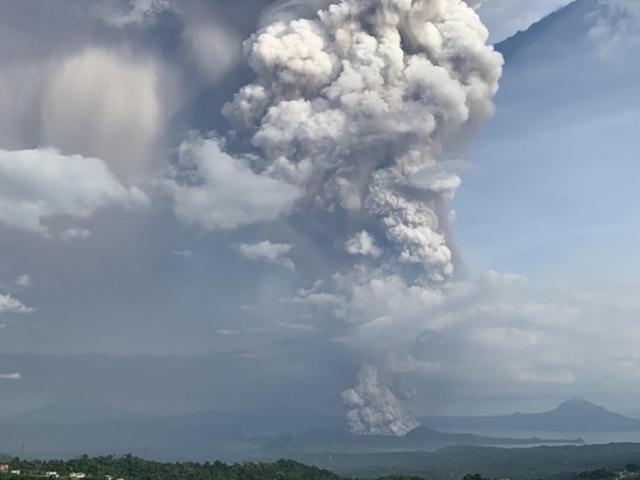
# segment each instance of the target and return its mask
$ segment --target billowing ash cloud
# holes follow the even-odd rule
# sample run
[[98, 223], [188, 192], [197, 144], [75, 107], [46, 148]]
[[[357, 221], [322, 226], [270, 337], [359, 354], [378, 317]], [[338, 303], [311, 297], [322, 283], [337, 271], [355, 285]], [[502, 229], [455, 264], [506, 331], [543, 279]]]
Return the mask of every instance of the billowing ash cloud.
[[357, 234], [346, 243], [346, 251], [352, 255], [369, 255], [375, 258], [381, 257], [382, 251], [376, 244], [374, 240], [368, 232], [363, 230], [363, 231]]
[[[222, 110], [234, 128], [224, 141], [218, 134], [196, 141], [198, 148], [190, 178], [171, 181], [178, 214], [185, 222], [207, 229], [229, 229], [259, 221], [269, 221], [292, 212], [302, 212], [304, 217], [334, 215], [341, 227], [333, 234], [351, 263], [328, 282], [318, 282], [310, 289], [301, 291], [298, 303], [321, 303], [354, 327], [374, 321], [388, 325], [402, 323], [407, 305], [415, 307], [414, 323], [426, 307], [441, 301], [443, 285], [454, 278], [456, 261], [450, 233], [450, 203], [461, 181], [456, 174], [438, 164], [461, 156], [471, 135], [493, 111], [492, 101], [501, 75], [502, 57], [488, 44], [488, 32], [473, 9], [463, 0], [343, 0], [329, 3], [315, 15], [293, 18], [278, 10], [270, 16], [272, 20], [245, 43], [245, 50], [256, 80], [242, 88]], [[363, 401], [367, 414], [350, 413], [351, 429], [360, 433], [402, 434], [412, 421], [394, 423], [387, 410], [399, 404], [389, 392], [380, 387], [382, 401]], [[225, 171], [232, 173], [252, 188], [235, 188], [225, 181]], [[376, 386], [375, 374], [366, 369], [360, 379], [365, 385]], [[368, 387], [357, 388], [345, 394], [348, 402], [355, 401]], [[300, 2], [289, 2], [299, 11]]]
[[[417, 186], [412, 180], [414, 176], [436, 166], [438, 159], [457, 150], [469, 131], [492, 113], [492, 97], [497, 89], [503, 59], [486, 43], [488, 34], [474, 11], [461, 0], [387, 1], [362, 1], [344, 0], [318, 12], [317, 18], [274, 22], [255, 34], [245, 45], [250, 65], [258, 77], [240, 90], [223, 112], [258, 154], [260, 158], [232, 157], [219, 142], [220, 155], [244, 169], [250, 164], [256, 177], [286, 182], [306, 192], [304, 201], [315, 209], [334, 211], [351, 219], [346, 228], [366, 224], [386, 246], [386, 258], [398, 266], [416, 266], [425, 280], [444, 280], [453, 276], [454, 262], [447, 226], [448, 211], [446, 207], [460, 182], [453, 173], [442, 172]], [[210, 169], [200, 168], [201, 177], [206, 181]], [[359, 232], [344, 232], [349, 238]]]
[[[441, 174], [419, 189], [412, 182], [413, 175], [435, 166], [441, 156], [451, 152], [452, 143], [459, 143], [467, 130], [485, 119], [493, 111], [491, 102], [501, 71], [501, 57], [486, 44], [488, 35], [475, 12], [461, 0], [400, 1], [343, 1], [320, 11], [317, 18], [278, 21], [262, 29], [246, 45], [250, 65], [257, 75], [256, 81], [242, 88], [225, 110], [225, 114], [261, 154], [261, 174], [282, 179], [304, 190], [315, 208], [338, 212], [353, 220], [347, 225], [366, 224], [387, 246], [386, 257], [398, 266], [417, 266], [426, 280], [445, 280], [453, 275], [454, 261], [444, 212], [458, 184], [453, 174]], [[358, 232], [345, 232], [349, 237]]]
[[358, 375], [358, 384], [354, 388], [346, 390], [342, 393], [343, 400], [349, 409], [347, 416], [351, 432], [361, 435], [394, 435], [399, 436], [404, 435], [420, 424], [408, 414], [402, 403], [389, 388], [379, 384], [377, 370], [370, 366], [365, 366]]

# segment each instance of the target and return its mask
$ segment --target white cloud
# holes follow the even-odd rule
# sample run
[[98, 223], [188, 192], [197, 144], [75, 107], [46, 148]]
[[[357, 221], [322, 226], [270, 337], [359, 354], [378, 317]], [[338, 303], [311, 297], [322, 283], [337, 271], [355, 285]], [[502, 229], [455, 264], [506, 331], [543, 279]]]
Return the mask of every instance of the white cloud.
[[146, 25], [153, 22], [158, 14], [171, 8], [171, 3], [167, 0], [130, 0], [130, 10], [124, 14], [113, 14], [105, 17], [104, 19], [108, 24], [117, 28], [122, 28], [132, 26], [137, 27]]
[[238, 251], [245, 257], [252, 260], [263, 261], [269, 263], [280, 265], [293, 270], [295, 266], [292, 260], [286, 256], [291, 250], [293, 246], [286, 244], [282, 244], [272, 243], [268, 241], [263, 241], [255, 244], [241, 244], [237, 246]]
[[113, 175], [103, 161], [96, 158], [88, 158], [77, 155], [65, 155], [54, 149], [13, 151], [0, 150], [0, 222], [8, 226], [45, 235], [49, 235], [49, 229], [42, 221], [55, 217], [65, 216], [78, 219], [92, 216], [98, 209], [113, 205], [126, 206], [134, 206], [145, 205], [148, 201], [146, 195], [136, 187], [127, 188]]
[[18, 372], [15, 373], [1, 374], [0, 375], [0, 380], [18, 381], [22, 379], [22, 374]]
[[[407, 325], [411, 324], [410, 318], [418, 317], [422, 319], [424, 312], [442, 302], [443, 296], [440, 291], [428, 286], [409, 284], [398, 275], [392, 274], [387, 274], [383, 271], [366, 268], [358, 268], [348, 275], [336, 275], [334, 278], [338, 286], [338, 291], [345, 295], [345, 301], [340, 304], [336, 312], [339, 317], [358, 324], [362, 329], [377, 330], [382, 327], [394, 325], [399, 332]], [[427, 326], [432, 320], [421, 320], [422, 325]]]
[[0, 315], [8, 313], [21, 314], [29, 314], [35, 311], [35, 309], [24, 304], [10, 295], [6, 295], [0, 294]]
[[220, 140], [199, 138], [195, 140], [183, 143], [180, 149], [181, 165], [193, 168], [192, 177], [185, 180], [172, 179], [166, 183], [175, 201], [175, 211], [178, 218], [187, 225], [196, 226], [208, 231], [219, 230], [232, 230], [241, 226], [263, 221], [270, 221], [289, 211], [300, 194], [297, 188], [287, 183], [253, 171], [249, 164], [249, 159], [233, 157], [225, 152]]
[[177, 256], [185, 258], [192, 258], [194, 255], [192, 251], [184, 249], [186, 250], [174, 250], [173, 253], [176, 257]]
[[32, 283], [30, 275], [26, 274], [22, 274], [16, 279], [15, 284], [18, 286], [25, 288], [30, 287]]
[[[636, 326], [640, 308], [640, 301], [629, 302], [628, 294], [614, 287], [615, 295], [601, 291], [563, 291], [532, 285], [520, 276], [490, 272], [480, 278], [444, 284], [437, 291], [410, 286], [399, 278], [365, 268], [359, 276], [335, 276], [331, 282], [319, 282], [311, 289], [299, 292], [296, 304], [309, 306], [315, 320], [326, 319], [328, 314], [343, 322], [343, 329], [336, 334], [336, 339], [365, 362], [375, 365], [382, 371], [414, 379], [418, 382], [437, 382], [464, 390], [478, 385], [498, 391], [527, 392], [542, 386], [566, 385], [572, 395], [585, 394], [585, 390], [606, 378], [607, 388], [626, 391], [628, 383], [640, 379], [640, 356], [637, 352], [640, 344], [640, 330]], [[616, 345], [616, 349], [594, 348], [594, 338], [601, 345]]]

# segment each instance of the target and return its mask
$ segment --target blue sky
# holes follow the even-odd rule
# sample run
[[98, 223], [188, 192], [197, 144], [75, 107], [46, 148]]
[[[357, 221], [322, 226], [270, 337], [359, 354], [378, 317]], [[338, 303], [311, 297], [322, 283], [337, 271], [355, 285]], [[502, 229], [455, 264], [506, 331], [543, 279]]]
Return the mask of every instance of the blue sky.
[[[465, 185], [458, 196], [456, 207], [460, 216], [456, 230], [463, 251], [467, 252], [470, 263], [480, 267], [519, 272], [543, 281], [637, 282], [639, 225], [635, 220], [634, 210], [640, 199], [636, 184], [639, 141], [635, 132], [638, 124], [640, 97], [634, 93], [634, 77], [639, 69], [630, 52], [619, 51], [617, 55], [600, 56], [590, 40], [574, 41], [585, 27], [577, 21], [571, 30], [550, 28], [540, 33], [536, 45], [512, 53], [513, 62], [507, 61], [501, 90], [496, 99], [497, 112], [472, 147], [472, 170], [465, 175]], [[561, 57], [555, 61], [547, 59], [544, 53], [554, 50]], [[579, 77], [568, 82], [567, 72], [580, 72]], [[585, 16], [586, 12], [578, 10], [572, 15]]]

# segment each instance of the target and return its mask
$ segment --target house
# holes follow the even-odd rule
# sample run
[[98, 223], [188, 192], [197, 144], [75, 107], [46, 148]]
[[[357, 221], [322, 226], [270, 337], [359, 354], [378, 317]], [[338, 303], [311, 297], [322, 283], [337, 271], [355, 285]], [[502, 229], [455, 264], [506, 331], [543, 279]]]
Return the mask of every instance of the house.
[[49, 471], [44, 474], [44, 477], [48, 479], [49, 480], [54, 480], [59, 478], [59, 474], [57, 472], [53, 471]]
[[69, 479], [72, 480], [79, 480], [84, 479], [86, 478], [86, 474], [82, 472], [73, 472], [69, 474]]
[[9, 465], [7, 464], [0, 464], [0, 473], [8, 473], [9, 471]]
[[10, 473], [12, 475], [21, 475], [21, 470], [13, 469], [15, 470], [11, 470]]

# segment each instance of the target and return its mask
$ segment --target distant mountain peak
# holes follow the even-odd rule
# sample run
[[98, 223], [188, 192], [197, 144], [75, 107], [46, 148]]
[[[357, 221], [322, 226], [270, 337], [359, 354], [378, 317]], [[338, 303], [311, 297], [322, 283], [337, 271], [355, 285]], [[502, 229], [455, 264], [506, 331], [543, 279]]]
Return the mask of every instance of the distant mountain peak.
[[578, 408], [583, 409], [587, 408], [596, 409], [604, 409], [600, 406], [583, 398], [574, 398], [565, 401], [560, 404], [558, 408], [561, 409], [573, 409]]
[[473, 431], [505, 431], [509, 430], [524, 431], [575, 432], [603, 432], [626, 431], [640, 431], [640, 420], [622, 415], [611, 411], [601, 406], [582, 398], [575, 398], [563, 402], [557, 407], [551, 410], [537, 413], [521, 413], [484, 417], [430, 417], [421, 420], [432, 428], [446, 431], [450, 429]]
[[[584, 42], [590, 30], [593, 26], [594, 15], [603, 8], [597, 0], [575, 0], [561, 7], [531, 25], [525, 30], [519, 32], [497, 44], [497, 48], [508, 60], [512, 60], [524, 52], [532, 53], [534, 51], [541, 55], [548, 56], [561, 56], [563, 50], [572, 44]], [[540, 47], [539, 42], [547, 36], [556, 40], [561, 40], [562, 43], [553, 43], [554, 49], [550, 49], [551, 44]]]
[[593, 403], [586, 399], [581, 397], [575, 397], [562, 402], [562, 404], [574, 404], [578, 405], [578, 404], [582, 405], [587, 404], [593, 404]]
[[588, 400], [581, 398], [575, 398], [563, 402], [555, 409], [556, 413], [568, 415], [572, 414], [575, 415], [586, 415], [602, 417], [605, 416], [611, 417], [613, 416], [622, 417], [622, 415], [611, 411], [602, 406], [596, 404]]

